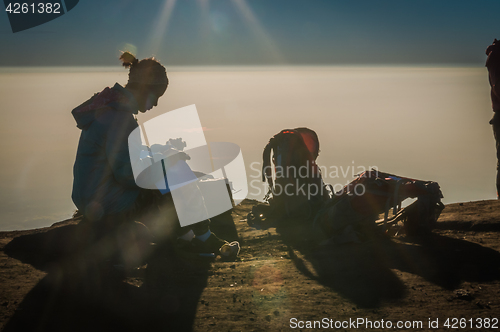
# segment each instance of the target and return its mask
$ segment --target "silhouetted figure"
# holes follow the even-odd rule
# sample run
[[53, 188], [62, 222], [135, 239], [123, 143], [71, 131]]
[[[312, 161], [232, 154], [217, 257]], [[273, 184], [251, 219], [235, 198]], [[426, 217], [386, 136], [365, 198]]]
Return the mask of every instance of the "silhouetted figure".
[[500, 199], [500, 127], [500, 42], [495, 39], [491, 45], [487, 47], [486, 54], [488, 57], [486, 61], [486, 65], [489, 75], [489, 81], [491, 88], [491, 92], [492, 108], [494, 112], [494, 117], [489, 121], [493, 128], [493, 131], [496, 143], [497, 159], [497, 176], [496, 181], [497, 195], [497, 199]]
[[[124, 87], [117, 83], [112, 87], [106, 88], [72, 111], [78, 127], [82, 130], [73, 171], [74, 175], [72, 198], [79, 211], [84, 215], [83, 223], [95, 241], [106, 235], [109, 248], [120, 244], [123, 250], [127, 246], [135, 247], [134, 251], [146, 250], [149, 244], [149, 232], [145, 226], [134, 222], [134, 216], [137, 212], [137, 203], [141, 201], [141, 189], [135, 183], [129, 155], [128, 137], [133, 130], [138, 127], [134, 114], [147, 111], [157, 105], [158, 99], [166, 92], [168, 81], [165, 68], [153, 58], [140, 61], [128, 52], [124, 52], [120, 58], [126, 68], [130, 68], [128, 84]], [[102, 256], [106, 260], [115, 258]], [[130, 262], [133, 266], [138, 262]]]
[[[161, 224], [164, 236], [156, 240], [164, 240], [171, 234], [179, 237], [177, 243], [185, 250], [215, 255], [222, 254], [232, 257], [239, 253], [239, 244], [235, 241], [228, 251], [229, 243], [211, 233], [208, 219], [193, 225], [181, 228], [178, 224], [171, 199], [157, 190], [140, 188], [136, 183], [130, 158], [129, 143], [129, 136], [138, 126], [134, 114], [152, 109], [166, 90], [169, 82], [165, 67], [153, 58], [138, 60], [130, 52], [124, 52], [120, 58], [124, 66], [130, 70], [128, 83], [123, 87], [117, 83], [111, 88], [106, 88], [72, 111], [78, 127], [82, 130], [74, 166], [74, 178], [72, 198], [79, 211], [83, 214], [82, 233], [88, 233], [91, 241], [101, 243], [95, 253], [97, 259], [107, 261], [127, 267], [132, 267], [140, 264], [151, 248], [150, 243], [154, 241], [146, 225], [154, 231], [160, 228], [151, 223]], [[177, 163], [185, 162], [189, 157], [183, 153], [177, 153]], [[196, 208], [187, 196], [185, 202], [195, 210]], [[105, 247], [111, 249], [101, 250]]]

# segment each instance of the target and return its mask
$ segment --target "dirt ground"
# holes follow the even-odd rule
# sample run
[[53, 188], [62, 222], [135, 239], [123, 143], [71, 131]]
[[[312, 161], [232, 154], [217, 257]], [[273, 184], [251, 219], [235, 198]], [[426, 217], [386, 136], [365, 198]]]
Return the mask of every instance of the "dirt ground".
[[319, 246], [305, 233], [293, 236], [278, 234], [275, 229], [257, 230], [249, 227], [244, 218], [256, 201], [246, 201], [229, 214], [213, 222], [212, 228], [219, 236], [241, 242], [241, 252], [237, 262], [200, 262], [175, 259], [168, 249], [157, 247], [146, 265], [124, 276], [91, 264], [76, 254], [69, 254], [63, 249], [71, 247], [78, 237], [77, 219], [64, 221], [45, 229], [0, 233], [0, 327], [5, 331], [271, 331], [338, 329], [344, 331], [359, 329], [428, 331], [449, 330], [500, 330], [500, 200], [451, 204], [446, 206], [432, 235], [425, 239], [410, 239], [403, 236], [376, 239], [360, 244], [349, 244], [325, 247]]

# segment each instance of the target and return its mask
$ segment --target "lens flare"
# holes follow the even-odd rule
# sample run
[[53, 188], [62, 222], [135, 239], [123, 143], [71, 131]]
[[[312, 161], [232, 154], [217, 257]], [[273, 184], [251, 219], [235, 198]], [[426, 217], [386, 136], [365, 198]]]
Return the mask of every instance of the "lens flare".
[[279, 51], [275, 43], [254, 14], [251, 8], [247, 4], [246, 0], [232, 0], [232, 2], [238, 9], [243, 18], [245, 23], [255, 36], [260, 44], [267, 50], [274, 61], [280, 64], [286, 63], [285, 59]]
[[153, 55], [157, 54], [161, 47], [164, 37], [167, 32], [170, 19], [172, 13], [175, 6], [176, 0], [166, 0], [160, 14], [158, 19], [154, 20], [157, 22], [152, 32], [148, 45], [148, 51]]

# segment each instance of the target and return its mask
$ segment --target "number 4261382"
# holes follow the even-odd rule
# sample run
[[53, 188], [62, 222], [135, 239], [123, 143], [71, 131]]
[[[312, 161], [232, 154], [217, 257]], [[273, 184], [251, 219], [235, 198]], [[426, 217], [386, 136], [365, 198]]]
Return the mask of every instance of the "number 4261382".
[[32, 3], [33, 4], [23, 3], [9, 3], [6, 8], [6, 12], [10, 14], [25, 14], [29, 13], [36, 14], [60, 14], [61, 7], [61, 3], [40, 3], [36, 4]]

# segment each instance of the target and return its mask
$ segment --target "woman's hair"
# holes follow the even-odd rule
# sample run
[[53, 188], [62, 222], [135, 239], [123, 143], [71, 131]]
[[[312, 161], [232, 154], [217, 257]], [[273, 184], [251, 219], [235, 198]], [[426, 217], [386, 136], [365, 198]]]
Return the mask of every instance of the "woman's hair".
[[133, 54], [127, 51], [125, 52], [123, 52], [119, 59], [122, 61], [122, 65], [126, 68], [129, 68], [134, 65], [137, 65], [139, 61]]
[[133, 54], [127, 51], [123, 53], [120, 57], [123, 66], [129, 69], [129, 80], [126, 86], [143, 85], [168, 85], [168, 79], [165, 67], [159, 63], [156, 59], [152, 58], [144, 59], [139, 61]]

